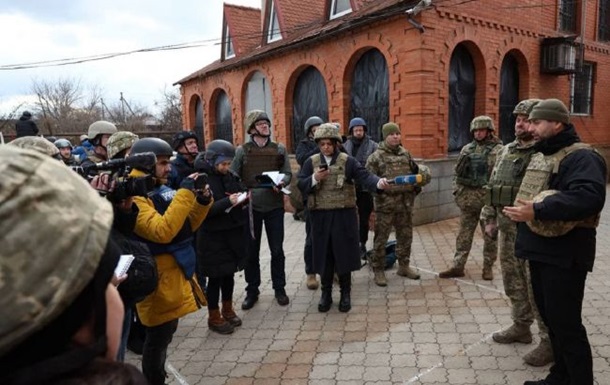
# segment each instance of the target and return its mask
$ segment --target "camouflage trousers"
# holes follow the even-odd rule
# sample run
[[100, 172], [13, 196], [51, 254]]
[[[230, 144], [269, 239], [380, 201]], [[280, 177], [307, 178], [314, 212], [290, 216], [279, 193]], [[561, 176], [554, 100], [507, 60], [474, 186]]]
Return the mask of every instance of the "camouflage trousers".
[[480, 225], [484, 240], [483, 253], [484, 267], [492, 267], [497, 258], [497, 240], [485, 234], [483, 222], [479, 219], [483, 203], [481, 199], [481, 205], [464, 207], [461, 208], [461, 212], [459, 230], [456, 241], [456, 251], [454, 257], [454, 268], [463, 269], [468, 258], [472, 245], [474, 235], [477, 225]]
[[386, 245], [393, 226], [395, 228], [396, 234], [396, 251], [397, 260], [400, 266], [408, 266], [410, 261], [411, 249], [413, 237], [412, 210], [410, 207], [405, 210], [403, 209], [390, 212], [376, 212], [374, 242], [374, 247], [370, 262], [372, 270], [382, 270], [385, 268]]
[[516, 257], [514, 253], [516, 235], [517, 231], [516, 224], [502, 214], [501, 209], [496, 209], [499, 233], [499, 253], [503, 282], [505, 293], [510, 299], [512, 308], [511, 315], [514, 323], [531, 325], [535, 317], [539, 327], [541, 340], [548, 339], [548, 329], [542, 320], [535, 303], [531, 282], [528, 261]]

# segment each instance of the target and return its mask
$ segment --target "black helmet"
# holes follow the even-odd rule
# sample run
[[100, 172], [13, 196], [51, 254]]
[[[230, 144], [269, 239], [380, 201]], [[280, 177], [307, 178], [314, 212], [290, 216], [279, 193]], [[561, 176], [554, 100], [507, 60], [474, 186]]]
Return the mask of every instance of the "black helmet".
[[178, 132], [172, 136], [172, 146], [173, 150], [178, 151], [178, 148], [183, 144], [186, 139], [192, 138], [196, 140], [198, 145], [199, 145], [199, 141], [197, 136], [196, 135], [193, 131], [188, 131], [186, 130]]
[[313, 126], [318, 126], [324, 123], [324, 122], [320, 117], [316, 116], [311, 116], [311, 117], [307, 119], [304, 125], [304, 131], [306, 138], [310, 133], [310, 131]]
[[194, 164], [195, 168], [199, 170], [204, 169], [206, 163], [212, 166], [214, 166], [224, 161], [231, 160], [235, 157], [235, 148], [232, 143], [221, 139], [217, 139], [209, 143], [204, 153], [198, 155]]
[[166, 156], [170, 157], [173, 155], [173, 151], [169, 144], [165, 141], [161, 139], [157, 138], [144, 138], [135, 142], [132, 147], [130, 154], [133, 155], [143, 153], [150, 152], [154, 153], [157, 157], [162, 156]]

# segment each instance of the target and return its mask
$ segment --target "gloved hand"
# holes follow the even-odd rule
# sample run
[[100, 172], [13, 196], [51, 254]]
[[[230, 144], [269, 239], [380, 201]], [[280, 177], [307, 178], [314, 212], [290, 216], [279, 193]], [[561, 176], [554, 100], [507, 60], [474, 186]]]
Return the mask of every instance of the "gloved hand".
[[188, 190], [193, 191], [195, 190], [195, 179], [188, 177], [187, 177], [181, 182], [180, 187]]
[[205, 206], [209, 205], [212, 200], [212, 195], [210, 190], [208, 186], [205, 186], [207, 187], [203, 190], [198, 191], [196, 195], [196, 199], [199, 204]]

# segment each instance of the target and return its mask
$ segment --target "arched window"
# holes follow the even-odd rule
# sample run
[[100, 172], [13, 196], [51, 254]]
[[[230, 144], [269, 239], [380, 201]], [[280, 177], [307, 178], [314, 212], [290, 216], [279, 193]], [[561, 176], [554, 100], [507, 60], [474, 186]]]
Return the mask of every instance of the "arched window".
[[204, 117], [203, 104], [201, 99], [197, 95], [195, 105], [195, 124], [193, 128], [200, 141], [202, 149], [206, 147], [204, 142], [205, 140], [204, 131]]
[[500, 92], [499, 123], [499, 135], [503, 143], [510, 143], [515, 139], [514, 130], [515, 118], [512, 113], [516, 104], [519, 102], [519, 91], [520, 83], [518, 63], [515, 57], [509, 53], [504, 57], [501, 68], [500, 75]]
[[220, 91], [217, 97], [216, 104], [216, 122], [215, 139], [223, 139], [230, 142], [233, 142], [232, 118], [231, 107], [229, 99], [225, 91]]
[[[265, 111], [270, 118], [273, 118], [271, 87], [268, 81], [261, 71], [255, 71], [247, 83], [245, 105], [246, 112], [256, 109]], [[250, 137], [247, 133], [244, 126], [244, 137], [246, 141], [250, 141]], [[273, 126], [275, 122], [272, 122], [272, 137], [274, 132], [274, 128]]]
[[389, 77], [387, 63], [382, 53], [376, 49], [371, 49], [362, 55], [355, 66], [351, 84], [350, 111], [350, 119], [354, 117], [362, 117], [367, 123], [367, 133], [374, 141], [381, 141], [381, 126], [389, 121]]
[[292, 138], [293, 136], [292, 151], [293, 153], [300, 140], [304, 139], [304, 125], [306, 120], [312, 116], [318, 116], [327, 122], [328, 118], [328, 103], [326, 85], [323, 77], [319, 71], [313, 66], [309, 66], [300, 74], [296, 82], [294, 90], [293, 101]]
[[466, 144], [472, 140], [469, 130], [470, 123], [474, 117], [475, 98], [476, 86], [475, 68], [473, 59], [466, 47], [461, 44], [455, 48], [450, 60], [449, 81], [449, 129], [448, 148], [449, 152], [454, 152], [458, 151]]

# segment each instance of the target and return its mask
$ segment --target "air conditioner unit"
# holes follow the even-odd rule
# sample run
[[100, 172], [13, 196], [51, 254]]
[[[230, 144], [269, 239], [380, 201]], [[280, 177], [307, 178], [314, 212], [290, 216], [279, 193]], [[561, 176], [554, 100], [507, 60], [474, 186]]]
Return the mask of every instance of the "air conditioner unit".
[[579, 52], [578, 45], [575, 41], [575, 36], [566, 37], [546, 38], [542, 41], [541, 48], [541, 53], [540, 72], [546, 74], [552, 74], [559, 75], [572, 74], [577, 72], [578, 68], [577, 68]]

